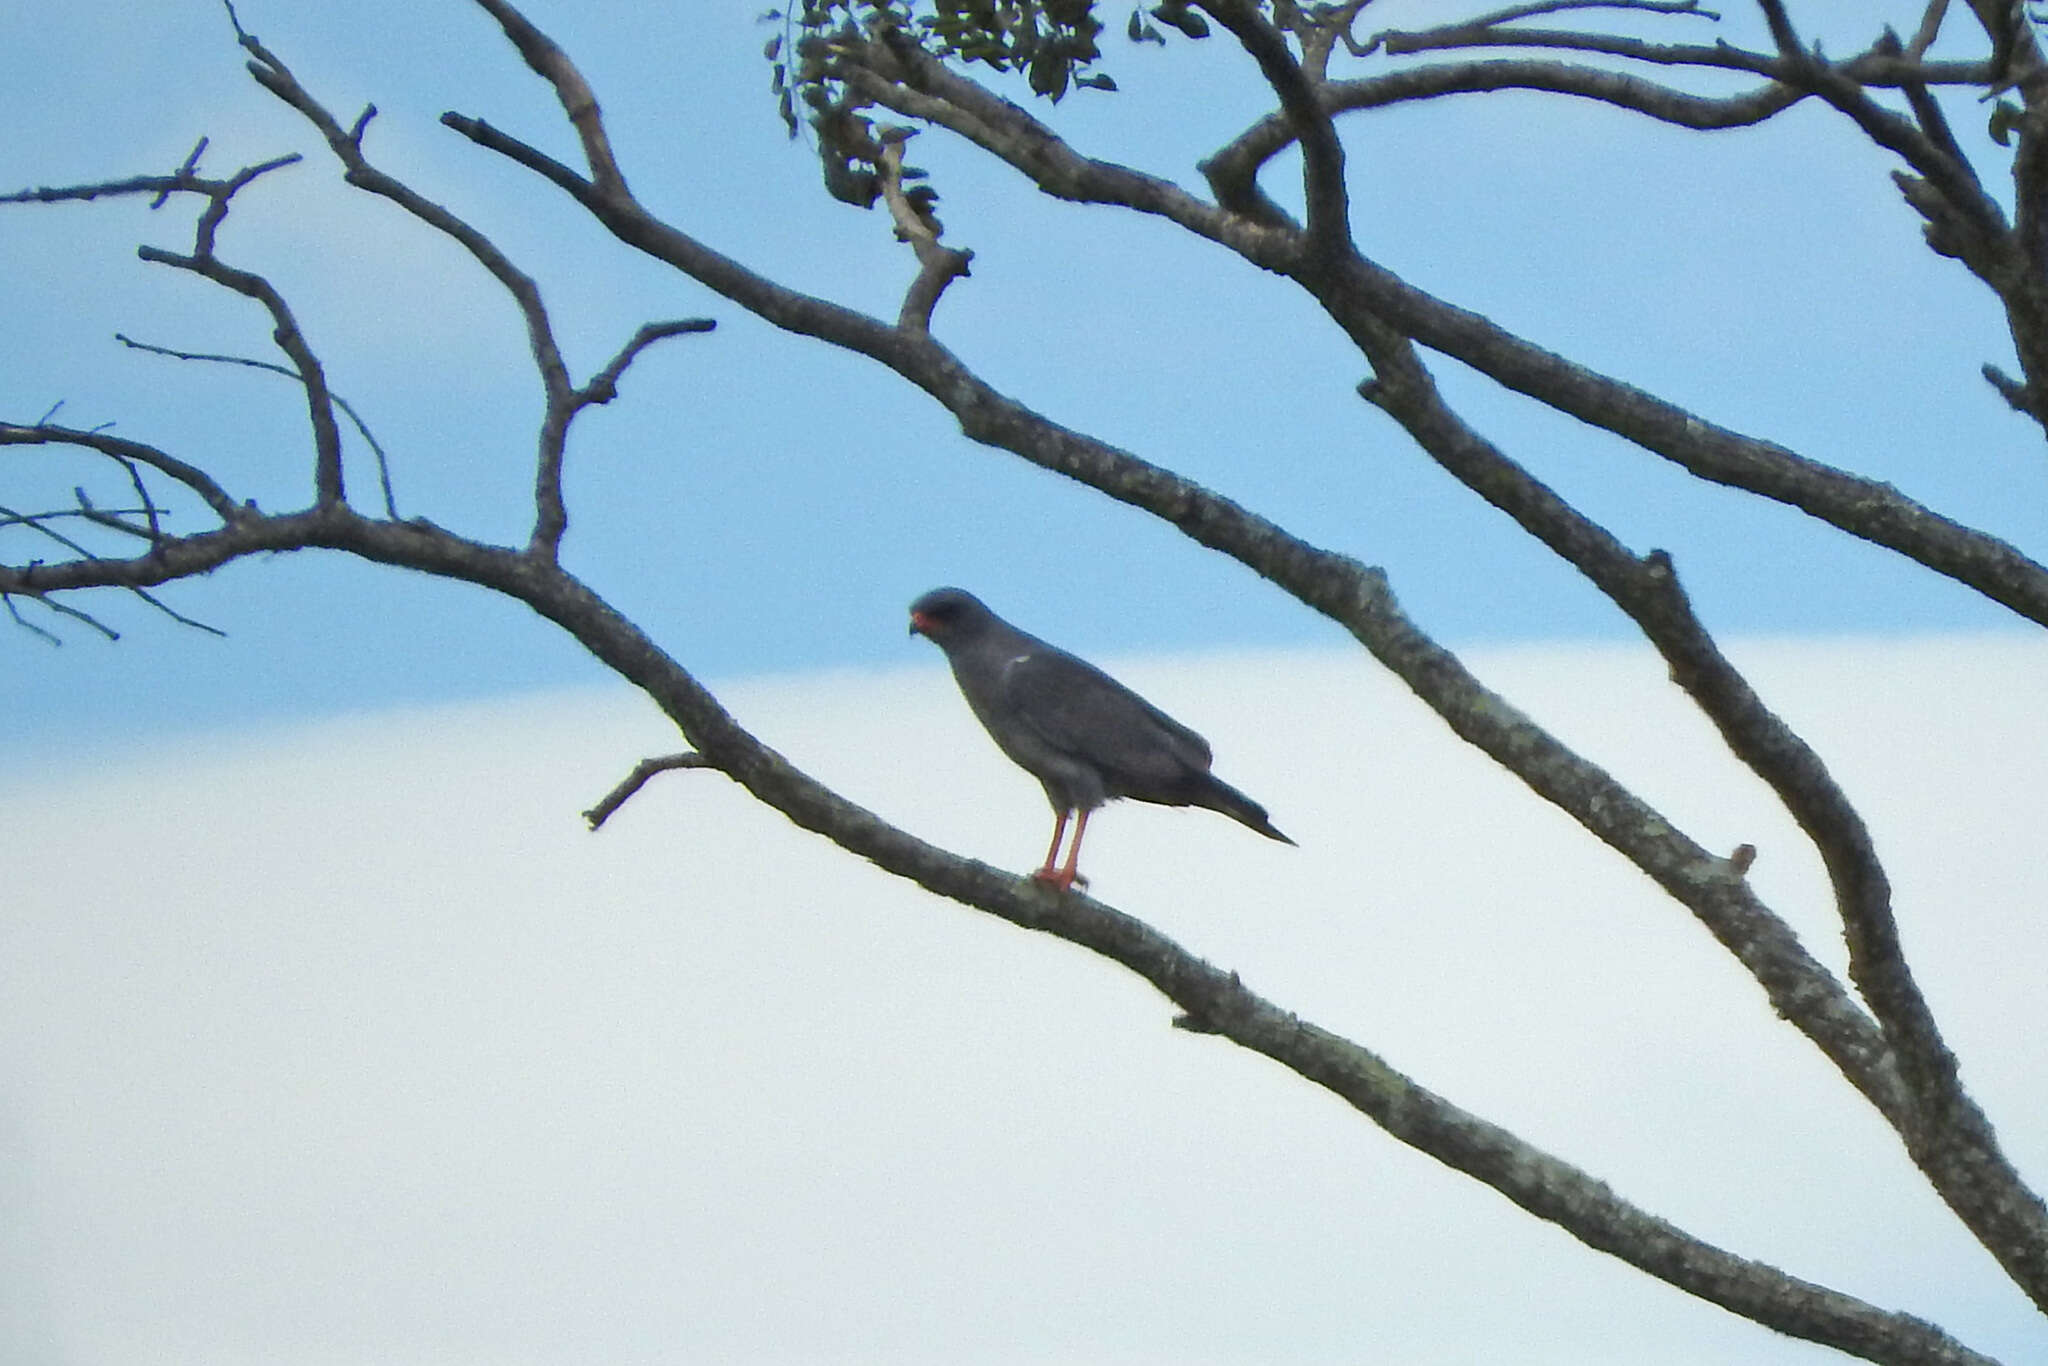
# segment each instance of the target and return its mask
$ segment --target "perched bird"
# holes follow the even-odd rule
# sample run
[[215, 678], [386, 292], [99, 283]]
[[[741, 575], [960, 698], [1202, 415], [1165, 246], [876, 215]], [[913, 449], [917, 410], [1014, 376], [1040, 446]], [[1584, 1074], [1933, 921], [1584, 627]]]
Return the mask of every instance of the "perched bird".
[[[957, 682], [973, 712], [1006, 755], [1041, 782], [1057, 817], [1045, 864], [1031, 876], [1065, 890], [1087, 881], [1076, 872], [1080, 844], [1091, 812], [1109, 800], [1127, 798], [1169, 806], [1202, 806], [1225, 814], [1272, 840], [1294, 843], [1270, 823], [1264, 808], [1210, 773], [1211, 749], [1204, 739], [1093, 666], [1008, 624], [972, 595], [957, 588], [938, 588], [918, 598], [910, 607], [910, 633], [924, 635], [945, 651]], [[1075, 833], [1063, 867], [1057, 858], [1070, 816], [1076, 820]]]

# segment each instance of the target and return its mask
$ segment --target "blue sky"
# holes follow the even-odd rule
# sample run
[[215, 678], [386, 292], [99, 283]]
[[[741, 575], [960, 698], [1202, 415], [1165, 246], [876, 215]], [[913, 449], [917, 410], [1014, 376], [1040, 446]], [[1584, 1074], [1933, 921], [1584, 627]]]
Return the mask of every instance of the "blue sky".
[[[587, 414], [570, 449], [571, 563], [690, 667], [709, 678], [905, 660], [902, 606], [934, 583], [960, 582], [1038, 631], [1091, 653], [1335, 641], [1327, 623], [1166, 528], [961, 437], [937, 407], [871, 365], [783, 335], [614, 245], [553, 193], [434, 122], [448, 107], [481, 115], [566, 157], [572, 150], [551, 96], [469, 5], [287, 6], [250, 1], [242, 20], [343, 117], [376, 102], [371, 155], [488, 231], [540, 280], [573, 364], [585, 375], [647, 318], [708, 315], [719, 331], [672, 342], [640, 361], [613, 407]], [[1958, 266], [1927, 253], [1877, 154], [1823, 110], [1799, 110], [1760, 130], [1691, 136], [1564, 99], [1495, 95], [1353, 118], [1353, 175], [1361, 242], [1418, 283], [1731, 426], [1894, 483], [1939, 509], [2040, 550], [2048, 486], [2038, 433], [2004, 410], [1976, 373], [2008, 351], [1997, 312]], [[1600, 598], [1432, 466], [1351, 392], [1363, 368], [1311, 306], [1217, 250], [1113, 211], [1051, 204], [935, 133], [913, 149], [939, 189], [950, 240], [978, 254], [938, 314], [938, 334], [1014, 397], [1209, 483], [1314, 540], [1384, 566], [1417, 619], [1450, 642], [1613, 637], [1625, 626]], [[401, 510], [492, 539], [522, 537], [537, 391], [512, 310], [457, 250], [343, 185], [309, 130], [247, 79], [218, 5], [96, 3], [0, 15], [0, 43], [17, 56], [0, 182], [67, 183], [170, 168], [205, 134], [216, 172], [296, 149], [309, 158], [240, 199], [222, 244], [229, 259], [271, 275], [294, 303], [332, 378], [391, 450]], [[21, 716], [1, 745], [54, 758], [159, 733], [591, 680], [595, 667], [522, 610], [401, 572], [311, 556], [237, 566], [167, 596], [230, 638], [198, 636], [130, 602], [99, 601], [122, 644], [69, 628], [62, 650], [7, 633]], [[103, 423], [214, 467], [272, 508], [304, 501], [309, 461], [295, 394], [277, 377], [167, 361], [117, 347], [116, 330], [162, 345], [269, 357], [266, 325], [246, 303], [133, 256], [137, 241], [184, 245], [191, 213], [130, 202], [0, 212], [0, 304], [15, 331], [0, 401], [20, 421], [63, 401], [67, 421]], [[681, 226], [786, 283], [890, 313], [912, 266], [883, 219], [825, 198], [807, 147], [787, 141], [769, 101], [753, 4], [534, 6], [597, 86], [632, 183]], [[2001, 611], [1800, 516], [1707, 487], [1444, 363], [1443, 381], [1487, 433], [1639, 548], [1671, 548], [1709, 623], [1743, 633], [1887, 632], [2006, 627]], [[1112, 51], [1122, 95], [1073, 97], [1049, 115], [1085, 149], [1180, 175], [1264, 107], [1237, 54], [1217, 43]], [[105, 472], [18, 452], [10, 496], [62, 498]], [[1836, 6], [1831, 51], [1873, 36], [1872, 9]], [[1957, 100], [1958, 126], [1976, 135], [1982, 110]], [[352, 486], [367, 498], [371, 466], [358, 450]], [[1710, 37], [1704, 21], [1672, 21], [1662, 32]], [[1388, 25], [1441, 10], [1387, 6]]]

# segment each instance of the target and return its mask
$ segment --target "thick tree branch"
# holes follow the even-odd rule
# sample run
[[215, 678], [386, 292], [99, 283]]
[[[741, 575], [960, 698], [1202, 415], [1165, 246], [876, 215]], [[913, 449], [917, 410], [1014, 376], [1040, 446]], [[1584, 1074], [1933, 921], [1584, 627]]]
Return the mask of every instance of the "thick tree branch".
[[[1727, 430], [1650, 393], [1547, 351], [1478, 314], [1436, 298], [1368, 260], [1345, 260], [1350, 305], [1386, 320], [1414, 339], [1570, 416], [1622, 437], [1702, 478], [1778, 501], [1965, 584], [2029, 620], [2048, 626], [2048, 570], [2006, 542], [1943, 517], [1893, 487], [1799, 455], [1780, 445]], [[944, 125], [1013, 166], [1050, 195], [1074, 201], [1117, 205], [1166, 219], [1233, 250], [1263, 268], [1292, 274], [1305, 259], [1298, 234], [1276, 208], [1262, 208], [1250, 179], [1259, 164], [1291, 139], [1291, 125], [1278, 117], [1261, 122], [1205, 165], [1225, 207], [1203, 204], [1178, 187], [1123, 167], [1082, 157], [1026, 112], [925, 58], [910, 57], [889, 70], [864, 60], [846, 70], [864, 95], [902, 114]], [[602, 215], [607, 206], [558, 165], [489, 129], [448, 115], [453, 126], [546, 175]], [[1442, 78], [1448, 91], [1466, 78], [1490, 87], [1466, 65], [1441, 78], [1422, 72], [1326, 87], [1326, 97], [1395, 98]], [[728, 264], [720, 274], [734, 286], [727, 294], [751, 308], [765, 299]], [[647, 234], [626, 215], [612, 230]], [[1530, 77], [1521, 69], [1500, 73], [1510, 85]], [[804, 314], [770, 303], [780, 318]]]
[[[2014, 162], [2018, 224], [2010, 229], [1996, 200], [1986, 192], [1928, 90], [1934, 85], [1989, 84], [2006, 71], [2017, 72], [1996, 89], [2025, 79], [2048, 91], [2033, 31], [2007, 0], [1978, 0], [1975, 6], [1994, 42], [1990, 60], [1976, 63], [1927, 63], [1921, 60], [1940, 25], [1944, 6], [1930, 4], [1909, 47], [1886, 29], [1872, 49], [1844, 63], [1829, 63], [1803, 45], [1781, 0], [1758, 0], [1778, 51], [1771, 56], [1719, 44], [1713, 48], [1649, 43], [1619, 36], [1505, 27], [1496, 22], [1472, 21], [1417, 33], [1388, 32], [1375, 39], [1395, 54], [1511, 45], [1580, 52], [1668, 65], [1748, 70], [1765, 76], [1791, 95], [1819, 97], [1850, 118], [1869, 140], [1901, 157], [1912, 173], [1896, 177], [1908, 201], [1927, 221], [1927, 238], [1934, 251], [1962, 260], [2001, 300], [2026, 377], [2027, 400], [2013, 405], [2048, 429], [2048, 406], [2030, 396], [2048, 386], [2048, 206], [2048, 104], [2032, 98], [2019, 122], [2019, 147]], [[1906, 119], [1871, 99], [1869, 89], [1887, 86], [1901, 89], [1914, 116]], [[1672, 105], [1661, 98], [1642, 111], [1666, 119]], [[1270, 133], [1258, 129], [1259, 151], [1275, 151]], [[1241, 181], [1247, 170], [1241, 163], [1233, 168]]]
[[[1759, 903], [1733, 867], [1687, 840], [1603, 773], [1543, 734], [1406, 622], [1378, 574], [1342, 557], [1316, 550], [1187, 481], [1055, 426], [989, 389], [930, 339], [773, 286], [648, 216], [635, 203], [586, 187], [587, 203], [622, 238], [747, 301], [766, 317], [872, 355], [941, 399], [973, 438], [1010, 449], [1163, 516], [1197, 540], [1232, 553], [1343, 623], [1458, 728], [1722, 925], [1781, 1010], [1861, 1051], [1861, 1074], [1876, 1088], [1889, 1067], [1881, 1039], [1829, 977]], [[574, 630], [608, 663], [644, 686], [664, 681], [647, 673], [658, 653], [600, 604], [569, 614], [546, 598], [568, 580], [548, 556], [471, 546], [423, 525], [368, 522], [341, 505], [324, 505], [294, 517], [249, 518], [217, 534], [168, 540], [145, 558], [0, 571], [0, 593], [168, 581], [258, 550], [320, 545], [485, 584], [516, 595]], [[1834, 1308], [1817, 1318], [1784, 1316], [1797, 1284], [1677, 1236], [1684, 1252], [1669, 1256], [1622, 1229], [1612, 1204], [1559, 1195], [1530, 1175], [1534, 1155], [1517, 1156], [1495, 1171], [1443, 1135], [1448, 1116], [1405, 1130], [1419, 1096], [1401, 1091], [1346, 1096], [1393, 1120], [1396, 1133], [1562, 1219], [1585, 1239], [1780, 1327], [1833, 1340], [1872, 1334], [1867, 1307], [1818, 1291]], [[735, 746], [716, 713], [699, 708], [684, 728], [696, 751], [807, 826], [829, 830], [844, 845], [933, 886], [931, 866], [883, 858], [886, 826], [836, 807], [774, 756]], [[1175, 998], [1189, 1014], [1238, 1039], [1239, 998], [1183, 989]], [[1045, 898], [975, 865], [1004, 889], [987, 902], [1025, 907], [1033, 927], [1042, 925]], [[1281, 1050], [1275, 1054], [1313, 1075], [1331, 1070]], [[1185, 985], [1188, 967], [1177, 959], [1165, 979]], [[1070, 937], [1092, 946], [1100, 935], [1078, 930]], [[1708, 1261], [1726, 1272], [1702, 1278]]]
[[[1695, 95], [1625, 73], [1546, 60], [1498, 59], [1412, 67], [1368, 78], [1332, 82], [1322, 88], [1321, 97], [1332, 115], [1462, 94], [1520, 90], [1571, 95], [1608, 104], [1678, 126], [1700, 130], [1744, 127], [1762, 123], [1806, 96], [1773, 81], [1741, 95], [1713, 98]], [[1248, 187], [1266, 163], [1294, 142], [1292, 123], [1277, 114], [1262, 119], [1202, 163], [1202, 169], [1223, 198], [1222, 184]]]
[[[1939, 191], [1984, 239], [1984, 252], [1996, 254], [2009, 229], [2003, 211], [1981, 186], [1969, 162], [1954, 151], [1954, 141], [1925, 131], [1870, 98], [1860, 81], [1818, 60], [1788, 60], [1787, 82], [1809, 90], [1852, 120], [1871, 142], [1896, 154]], [[1927, 82], [1910, 73], [1900, 81], [1909, 91], [1917, 86], [1924, 93]], [[1942, 134], [1947, 132], [1936, 110], [1933, 115]]]
[[1313, 248], [1330, 251], [1348, 249], [1351, 237], [1343, 144], [1315, 85], [1289, 51], [1282, 36], [1249, 0], [1196, 0], [1200, 7], [1237, 38], [1252, 57], [1292, 125], [1303, 152], [1303, 178], [1308, 240]]
[[1106, 161], [1082, 157], [1027, 110], [960, 76], [911, 43], [850, 40], [834, 45], [830, 74], [848, 83], [864, 99], [903, 116], [946, 128], [1024, 173], [1043, 193], [1073, 202], [1115, 204], [1156, 215], [1256, 259], [1278, 235], [1224, 207], [1206, 203], [1169, 180]]
[[[1731, 751], [1770, 786], [1823, 858], [1845, 929], [1853, 978], [1883, 1027], [1911, 1103], [1859, 1084], [1888, 1118], [1933, 1186], [2037, 1303], [2048, 1310], [2048, 1208], [2029, 1190], [2005, 1155], [1990, 1124], [1962, 1088], [1955, 1063], [1904, 957], [1891, 904], [1890, 886], [1867, 828], [1818, 755], [1765, 705], [1696, 619], [1665, 553], [1639, 558], [1472, 430], [1445, 405], [1431, 377], [1400, 340], [1360, 327], [1355, 333], [1375, 364], [1377, 379], [1363, 391], [1445, 468], [1586, 576], [1636, 623], [1670, 666], [1672, 678], [1713, 722]], [[1854, 1083], [1857, 1058], [1829, 1055]]]
[[559, 46], [529, 21], [518, 9], [503, 0], [476, 0], [479, 6], [494, 18], [530, 68], [550, 84], [580, 140], [593, 185], [602, 193], [629, 193], [610, 146], [599, 105], [590, 86]]
[[983, 383], [937, 343], [765, 281], [640, 210], [592, 195], [587, 203], [619, 237], [733, 298], [771, 323], [874, 358], [931, 394], [955, 415], [966, 435], [1068, 476], [1169, 521], [1198, 542], [1229, 554], [1345, 626], [1463, 735], [1650, 873], [1740, 954], [1780, 1010], [1811, 1034], [1827, 1037], [1829, 1055], [1851, 1060], [1866, 1093], [1879, 1100], [1891, 1085], [1883, 1042], [1858, 1009], [1721, 861], [1682, 836], [1601, 770], [1572, 754], [1472, 679], [1452, 657], [1424, 641], [1394, 610], [1379, 579], [1346, 558], [1309, 546], [1234, 504], [1122, 451], [1055, 425]]
[[2048, 626], [2048, 570], [2000, 539], [1954, 522], [1881, 482], [1800, 456], [1782, 446], [1716, 426], [1656, 395], [1573, 363], [1517, 336], [1484, 317], [1439, 300], [1369, 261], [1344, 262], [1342, 290], [1356, 295], [1348, 305], [1385, 319], [1423, 345], [1471, 366], [1507, 387], [1658, 454], [1703, 479], [1772, 498], [1963, 583], [2029, 620]]
[[[1285, 1012], [1142, 922], [1082, 895], [1052, 893], [1027, 880], [928, 846], [814, 781], [745, 731], [716, 699], [627, 621], [552, 563], [447, 542], [415, 528], [358, 522], [346, 548], [370, 558], [478, 582], [520, 597], [661, 705], [696, 750], [655, 766], [715, 767], [792, 820], [885, 869], [951, 899], [1099, 953], [1149, 981], [1202, 1028], [1271, 1058], [1350, 1103], [1398, 1139], [1481, 1181], [1587, 1243], [1707, 1300], [1775, 1329], [1880, 1362], [1989, 1363], [1921, 1319], [1889, 1312], [1713, 1247], [1630, 1205], [1599, 1182], [1415, 1084], [1371, 1052]], [[1384, 595], [1365, 574], [1353, 586], [1369, 597]]]
[[[777, 326], [874, 358], [930, 394], [954, 414], [968, 437], [1007, 450], [1156, 515], [1207, 547], [1228, 553], [1346, 627], [1463, 735], [1636, 863], [1706, 921], [1723, 943], [1744, 945], [1743, 956], [1779, 1010], [1811, 1033], [1832, 1036], [1830, 1055], [1854, 1060], [1860, 1085], [1876, 1100], [1887, 1092], [1885, 1046], [1867, 1019], [1719, 859], [1685, 838], [1603, 772], [1571, 753], [1469, 677], [1451, 656], [1417, 637], [1404, 618], [1371, 608], [1392, 603], [1381, 582], [1348, 558], [1311, 547], [1240, 507], [1135, 456], [1060, 427], [985, 384], [935, 341], [767, 281], [650, 214], [635, 202], [572, 179], [572, 192], [624, 242], [664, 261]], [[1361, 599], [1360, 583], [1374, 584], [1374, 591]]]
[[[869, 355], [925, 388], [956, 414], [969, 437], [1005, 447], [1160, 515], [1201, 541], [1235, 555], [1343, 623], [1465, 735], [1657, 877], [1660, 864], [1672, 871], [1666, 889], [1701, 915], [1699, 882], [1646, 850], [1643, 827], [1619, 831], [1554, 772], [1572, 763], [1546, 736], [1532, 741], [1537, 753], [1516, 749], [1531, 736], [1519, 726], [1513, 739], [1494, 733], [1461, 708], [1440, 674], [1415, 669], [1394, 645], [1394, 635], [1345, 593], [1333, 602], [1321, 554], [1198, 491], [1172, 487], [1172, 476], [1059, 429], [989, 390], [926, 338], [906, 340], [901, 331], [772, 286], [650, 216], [636, 204], [590, 191], [578, 195], [621, 239], [663, 258], [776, 323]], [[1952, 1162], [1913, 1143], [1926, 1115], [1904, 1105], [1888, 1048], [1875, 1043], [1859, 1011], [1814, 1014], [1809, 995], [1827, 974], [1802, 966], [1782, 996], [1773, 991], [1773, 1001], [1813, 1036], [1902, 1130], [1919, 1156], [1940, 1172], [1944, 1192], [1986, 1240], [1993, 1240], [2016, 1275], [2038, 1288], [2038, 1202], [2032, 1203], [2003, 1164], [1980, 1115], [1961, 1115], [1961, 1143], [1950, 1140]], [[1754, 760], [1773, 768], [1785, 790], [1812, 818], [1832, 789], [1816, 759], [1804, 772], [1803, 748], [1769, 752], [1785, 733], [1746, 689], [1700, 634], [1684, 642], [1693, 651], [1691, 684], [1730, 727]], [[1881, 873], [1854, 855], [1854, 812], [1848, 811], [1847, 824], [1818, 822], [1819, 836], [1842, 854], [1835, 862], [1867, 926], [1874, 906], [1889, 924]], [[986, 119], [992, 107], [985, 103], [972, 113], [959, 109], [955, 119], [986, 143], [1010, 139], [1041, 169], [1060, 163], [1056, 140], [995, 108], [1001, 128]], [[1916, 1077], [1918, 1102], [1942, 1093], [1939, 1038], [1915, 1034], [1922, 1061], [1937, 1060]], [[1341, 271], [1324, 301], [1342, 321], [1356, 282]], [[1759, 940], [1752, 925], [1722, 936], [1754, 965]], [[1694, 849], [1690, 866], [1712, 867], [1739, 886], [1739, 871]], [[1897, 987], [1896, 979], [1872, 988], [1892, 1009], [1892, 1024], [1914, 1013], [1884, 993]], [[1956, 1169], [1971, 1162], [1993, 1169], [1989, 1178], [1974, 1188]], [[1630, 560], [1637, 572], [1669, 581], [1668, 566]], [[1662, 595], [1665, 613], [1682, 600], [1673, 581]], [[1835, 472], [1794, 466], [1795, 475], [1847, 478]], [[1094, 174], [1088, 163], [1069, 161], [1061, 171]], [[1354, 260], [1354, 272], [1371, 282], [1371, 266]], [[1786, 473], [1786, 461], [1771, 459], [1776, 475]], [[1312, 255], [1287, 264], [1305, 270]], [[1758, 974], [1771, 991], [1769, 969]], [[1767, 968], [1783, 967], [1782, 955]]]

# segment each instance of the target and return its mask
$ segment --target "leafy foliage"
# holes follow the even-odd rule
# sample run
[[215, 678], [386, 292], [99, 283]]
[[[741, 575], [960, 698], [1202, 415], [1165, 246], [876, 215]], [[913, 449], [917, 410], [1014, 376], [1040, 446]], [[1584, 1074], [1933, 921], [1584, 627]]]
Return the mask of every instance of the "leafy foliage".
[[[813, 118], [840, 101], [827, 61], [832, 36], [839, 33], [889, 31], [941, 59], [1022, 74], [1033, 94], [1057, 101], [1075, 88], [1115, 91], [1115, 79], [1096, 68], [1103, 56], [1100, 40], [1107, 27], [1098, 14], [1099, 0], [802, 0], [798, 6], [768, 10], [761, 18], [781, 27], [763, 51], [772, 68], [771, 87], [792, 137], [799, 130], [798, 100], [811, 109]], [[1134, 5], [1123, 28], [1131, 42], [1164, 44], [1161, 23], [1193, 39], [1208, 36], [1208, 22], [1181, 0], [1165, 0], [1149, 9]]]

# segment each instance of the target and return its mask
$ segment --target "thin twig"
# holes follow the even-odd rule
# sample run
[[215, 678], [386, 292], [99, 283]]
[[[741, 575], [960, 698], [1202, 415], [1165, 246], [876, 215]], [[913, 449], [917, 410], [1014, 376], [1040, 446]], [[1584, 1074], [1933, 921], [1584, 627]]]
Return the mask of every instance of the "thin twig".
[[34, 598], [45, 609], [77, 621], [99, 632], [112, 642], [120, 639], [120, 633], [108, 626], [86, 611], [47, 597], [39, 596]]
[[[1959, 144], [1945, 115], [1924, 82], [1908, 79], [1901, 86], [1918, 126], [1935, 148], [1953, 164], [1960, 175], [1981, 192], [1981, 185], [1974, 166]], [[1879, 47], [1895, 51], [1900, 50], [1895, 34], [1886, 28]]]
[[0, 422], [0, 445], [70, 445], [94, 450], [116, 461], [132, 461], [154, 469], [192, 490], [225, 523], [233, 523], [245, 515], [247, 508], [232, 498], [210, 475], [192, 465], [144, 443], [114, 436], [103, 429], [83, 430], [51, 426], [46, 423], [24, 426]]
[[0, 528], [29, 525], [46, 520], [60, 520], [74, 518], [128, 533], [142, 539], [150, 539], [148, 528], [119, 520], [124, 517], [145, 515], [145, 508], [103, 509], [86, 503], [78, 507], [17, 515], [0, 516]]
[[[0, 516], [38, 532], [68, 549], [82, 560], [97, 561], [102, 558], [84, 545], [30, 517], [4, 506], [0, 506]], [[180, 624], [220, 637], [225, 638], [225, 631], [179, 613], [142, 587], [134, 585], [124, 585], [127, 591]], [[92, 620], [86, 615], [53, 602], [47, 604], [54, 610], [62, 610], [83, 620]]]
[[[349, 184], [384, 198], [415, 218], [458, 243], [511, 295], [526, 325], [528, 342], [543, 386], [544, 409], [536, 444], [538, 500], [535, 529], [528, 548], [545, 556], [556, 552], [567, 520], [560, 503], [560, 475], [569, 425], [577, 409], [572, 384], [537, 283], [479, 229], [372, 164], [366, 156], [360, 139], [375, 108], [366, 109], [351, 130], [344, 130], [334, 116], [302, 86], [286, 64], [253, 38], [244, 36], [241, 43], [256, 59], [249, 68], [257, 82], [315, 126], [345, 169]], [[582, 81], [558, 50], [512, 10], [493, 1], [484, 5], [495, 14], [504, 11], [503, 23], [524, 25], [531, 43], [520, 45], [530, 62], [542, 62], [568, 103], [567, 83]], [[609, 164], [594, 99], [584, 108], [570, 110], [600, 166], [596, 184], [604, 193], [626, 194], [614, 166], [607, 177], [601, 169]], [[338, 497], [339, 463], [333, 469]]]
[[[210, 141], [208, 137], [202, 135], [181, 166], [178, 173], [181, 177], [196, 177], [198, 164]], [[157, 195], [149, 205], [151, 211], [159, 210], [165, 205], [171, 192], [167, 189]]]
[[699, 318], [644, 324], [604, 368], [595, 375], [575, 394], [580, 405], [609, 403], [616, 395], [616, 386], [625, 371], [641, 352], [654, 343], [674, 336], [713, 331], [716, 325], [714, 320]]
[[591, 831], [596, 831], [654, 775], [661, 772], [684, 769], [715, 768], [715, 763], [702, 754], [693, 751], [641, 760], [629, 774], [597, 804], [583, 813]]
[[[126, 459], [117, 461], [129, 475], [130, 481], [143, 505], [146, 517], [149, 538], [153, 542], [161, 539], [159, 510], [147, 489], [135, 462]], [[85, 501], [83, 488], [75, 490], [83, 506]]]
[[0, 593], [0, 602], [4, 604], [15, 624], [39, 637], [54, 647], [61, 647], [65, 642], [55, 634], [28, 621], [21, 613], [15, 602], [13, 594]]
[[[187, 352], [135, 340], [117, 331], [114, 339], [130, 348], [175, 359], [235, 365], [270, 372], [301, 383], [303, 378], [290, 367], [254, 358], [224, 354]], [[354, 406], [343, 396], [330, 390], [329, 397], [346, 416], [372, 451], [376, 461], [386, 513], [393, 520], [400, 520], [396, 507], [387, 454]]]
[[1700, 9], [1698, 0], [1537, 0], [1537, 2], [1514, 6], [1463, 21], [1461, 27], [1481, 28], [1492, 27], [1535, 16], [1572, 11], [1597, 10], [1621, 10], [1673, 15], [1695, 15], [1718, 23], [1722, 16], [1717, 12]]
[[214, 199], [243, 187], [257, 177], [296, 163], [302, 159], [299, 153], [291, 153], [245, 168], [229, 181], [213, 181], [184, 170], [170, 175], [147, 175], [72, 186], [29, 188], [0, 196], [0, 204], [25, 203], [88, 202], [102, 197], [149, 194], [160, 200], [170, 193], [195, 193]]

